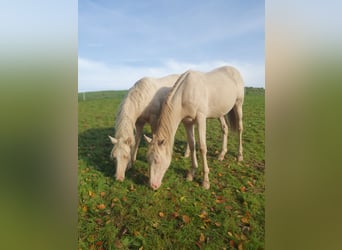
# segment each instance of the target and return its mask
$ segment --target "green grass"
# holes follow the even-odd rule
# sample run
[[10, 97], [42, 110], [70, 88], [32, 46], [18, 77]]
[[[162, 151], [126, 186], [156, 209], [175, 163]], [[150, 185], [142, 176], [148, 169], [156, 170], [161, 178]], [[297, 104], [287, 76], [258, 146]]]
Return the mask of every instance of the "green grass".
[[[79, 213], [78, 230], [79, 249], [247, 249], [264, 249], [265, 229], [265, 197], [264, 170], [265, 166], [264, 135], [264, 89], [246, 88], [244, 111], [244, 132], [243, 136], [244, 160], [241, 164], [236, 161], [237, 151], [237, 134], [230, 131], [228, 139], [228, 152], [223, 163], [216, 160], [221, 147], [221, 139], [222, 135], [218, 120], [207, 120], [207, 136], [210, 189], [205, 191], [201, 186], [202, 161], [198, 152], [199, 168], [193, 183], [184, 180], [191, 161], [182, 157], [185, 149], [185, 131], [182, 125], [178, 129], [175, 141], [173, 159], [170, 167], [164, 176], [162, 185], [156, 192], [148, 187], [147, 166], [146, 159], [147, 145], [143, 140], [138, 152], [137, 161], [132, 169], [127, 171], [125, 181], [121, 183], [114, 181], [115, 167], [109, 156], [112, 146], [107, 135], [114, 135], [114, 122], [117, 109], [126, 91], [112, 91], [88, 93], [84, 102], [82, 94], [79, 94], [79, 158], [78, 162], [79, 168], [78, 180], [79, 198], [78, 215]], [[144, 132], [150, 136], [150, 126], [145, 126]]]

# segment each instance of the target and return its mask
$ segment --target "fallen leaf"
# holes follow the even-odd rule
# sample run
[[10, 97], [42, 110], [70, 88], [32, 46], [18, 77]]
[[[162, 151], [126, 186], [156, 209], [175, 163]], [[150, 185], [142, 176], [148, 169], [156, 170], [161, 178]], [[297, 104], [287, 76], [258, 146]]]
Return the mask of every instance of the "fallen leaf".
[[248, 218], [244, 217], [242, 219], [241, 217], [241, 221], [245, 224], [248, 224]]
[[103, 224], [103, 220], [100, 218], [96, 218], [95, 221], [98, 225], [102, 225]]
[[204, 242], [205, 241], [205, 237], [203, 233], [200, 234], [199, 242]]
[[160, 212], [158, 213], [159, 217], [163, 218], [164, 217], [164, 213], [162, 212]]
[[92, 197], [94, 196], [94, 193], [93, 192], [89, 190], [88, 193], [89, 196]]
[[207, 212], [204, 210], [202, 210], [200, 215], [198, 216], [202, 219], [203, 219], [207, 217]]
[[182, 219], [185, 224], [187, 224], [191, 221], [190, 220], [189, 216], [185, 215], [184, 216], [183, 214]]
[[215, 222], [215, 224], [218, 228], [219, 227], [222, 225], [218, 222]]
[[83, 206], [82, 209], [83, 212], [87, 212], [88, 211], [88, 207], [87, 206]]
[[202, 219], [206, 218], [206, 215], [205, 214], [201, 214], [198, 216]]
[[105, 192], [101, 192], [100, 195], [102, 197], [103, 197], [107, 194]]
[[214, 201], [219, 204], [224, 202], [224, 201], [223, 197], [216, 197], [218, 198]]
[[234, 248], [235, 247], [235, 243], [234, 240], [230, 240], [229, 243], [230, 246]]
[[173, 212], [172, 215], [175, 219], [176, 218], [180, 215], [176, 212]]
[[241, 241], [238, 245], [238, 250], [243, 250], [243, 246]]
[[233, 207], [228, 205], [229, 206], [225, 206], [225, 209], [230, 211], [230, 209], [231, 211]]
[[105, 209], [106, 206], [104, 204], [100, 204], [96, 206], [98, 207], [97, 208], [101, 210]]
[[209, 218], [208, 219], [204, 219], [203, 222], [208, 223], [212, 222], [211, 221]]
[[228, 231], [227, 234], [231, 237], [233, 237], [233, 234], [232, 233]]
[[222, 177], [222, 173], [218, 173], [218, 176], [221, 177]]
[[241, 187], [240, 188], [241, 193], [242, 192], [246, 192], [246, 188], [247, 187], [243, 186]]
[[254, 187], [254, 186], [251, 181], [247, 181], [247, 183], [250, 187]]
[[99, 242], [96, 242], [97, 247], [98, 246], [102, 246], [103, 242], [101, 241], [97, 241]]

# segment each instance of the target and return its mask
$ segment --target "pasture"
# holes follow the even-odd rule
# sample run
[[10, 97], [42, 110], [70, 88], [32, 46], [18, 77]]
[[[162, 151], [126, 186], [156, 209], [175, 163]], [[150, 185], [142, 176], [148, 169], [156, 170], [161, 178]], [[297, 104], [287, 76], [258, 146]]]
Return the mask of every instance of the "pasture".
[[[142, 139], [135, 165], [127, 171], [124, 183], [115, 181], [115, 165], [110, 159], [112, 145], [107, 135], [114, 135], [114, 123], [117, 109], [127, 91], [110, 91], [79, 94], [78, 121], [78, 190], [79, 194], [78, 213], [78, 249], [230, 249], [264, 249], [265, 229], [265, 185], [264, 181], [265, 159], [264, 141], [265, 137], [264, 111], [265, 103], [265, 89], [246, 88], [243, 110], [244, 131], [243, 135], [244, 161], [238, 163], [236, 159], [238, 151], [238, 133], [229, 131], [228, 140], [228, 152], [222, 162], [217, 160], [221, 147], [222, 134], [218, 119], [207, 120], [207, 135], [209, 175], [211, 186], [208, 191], [201, 187], [202, 175], [202, 159], [197, 149], [199, 167], [193, 182], [186, 182], [186, 175], [191, 165], [190, 158], [183, 157], [186, 145], [185, 129], [181, 123], [176, 134], [174, 149], [171, 165], [164, 177], [162, 186], [155, 192], [148, 185], [148, 165], [146, 160], [147, 144]], [[150, 128], [147, 124], [144, 129], [144, 133], [151, 136]]]

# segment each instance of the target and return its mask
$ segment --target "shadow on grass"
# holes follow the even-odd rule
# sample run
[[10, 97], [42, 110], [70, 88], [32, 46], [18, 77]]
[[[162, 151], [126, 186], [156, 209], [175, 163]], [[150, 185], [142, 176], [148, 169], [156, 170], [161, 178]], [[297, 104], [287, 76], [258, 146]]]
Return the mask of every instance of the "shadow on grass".
[[[114, 161], [110, 159], [110, 153], [113, 147], [112, 143], [108, 140], [108, 135], [113, 135], [114, 129], [115, 128], [110, 127], [104, 128], [89, 129], [78, 135], [78, 157], [86, 162], [87, 166], [102, 172], [106, 176], [115, 179], [116, 166]], [[146, 160], [146, 155], [148, 146], [146, 142], [142, 139], [140, 143], [137, 159], [132, 168], [128, 169], [126, 172], [126, 178], [133, 181], [136, 185], [148, 185], [148, 168]], [[186, 161], [184, 155], [186, 147], [186, 141], [175, 138], [173, 158], [170, 166], [175, 173], [185, 179], [191, 167], [191, 161], [189, 157]], [[175, 157], [180, 158], [180, 162], [175, 164]], [[202, 165], [200, 165], [198, 171], [201, 171]], [[201, 157], [198, 153], [196, 157]]]
[[[78, 137], [78, 157], [86, 162], [87, 166], [97, 170], [101, 172], [106, 176], [115, 179], [115, 174], [116, 170], [115, 161], [110, 159], [110, 155], [113, 145], [109, 140], [108, 135], [113, 135], [113, 130], [115, 130], [111, 127], [107, 128], [89, 129], [82, 133]], [[140, 185], [146, 185], [148, 182], [148, 177], [144, 173], [146, 169], [141, 169], [142, 161], [140, 160], [138, 154], [138, 158], [136, 163], [133, 167], [126, 171], [126, 178], [132, 180], [135, 184]], [[139, 145], [148, 147], [143, 142]]]

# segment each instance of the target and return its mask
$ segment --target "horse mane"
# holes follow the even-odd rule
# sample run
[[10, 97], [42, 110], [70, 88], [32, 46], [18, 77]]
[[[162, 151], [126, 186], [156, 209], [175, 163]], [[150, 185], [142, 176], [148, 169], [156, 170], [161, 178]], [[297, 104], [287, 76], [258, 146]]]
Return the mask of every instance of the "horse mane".
[[163, 138], [171, 138], [171, 142], [170, 140], [171, 146], [173, 143], [172, 126], [169, 126], [174, 124], [174, 120], [172, 118], [170, 114], [172, 113], [173, 107], [171, 101], [173, 98], [175, 94], [182, 84], [183, 81], [187, 75], [188, 75], [189, 71], [187, 71], [180, 76], [168, 94], [165, 100], [160, 113], [156, 134], [160, 137]]
[[134, 86], [130, 88], [128, 92], [122, 102], [120, 103], [116, 117], [115, 126], [115, 137], [131, 137], [134, 141], [135, 124], [137, 117], [135, 117], [136, 110], [143, 106], [142, 104], [146, 102], [146, 98], [151, 92], [152, 87], [147, 78], [142, 78], [134, 84]]
[[169, 106], [170, 104], [170, 102], [175, 94], [179, 88], [185, 77], [188, 75], [189, 71], [187, 71], [184, 73], [179, 77], [174, 85], [170, 91], [166, 98], [166, 102]]

